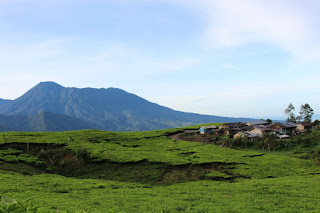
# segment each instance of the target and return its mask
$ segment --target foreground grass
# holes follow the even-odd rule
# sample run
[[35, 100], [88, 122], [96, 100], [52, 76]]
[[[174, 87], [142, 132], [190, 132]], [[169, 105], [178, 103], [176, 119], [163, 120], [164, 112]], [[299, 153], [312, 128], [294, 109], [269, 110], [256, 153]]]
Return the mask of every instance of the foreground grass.
[[165, 207], [168, 212], [273, 212], [319, 212], [320, 204], [318, 201], [320, 188], [319, 181], [320, 175], [297, 176], [268, 179], [246, 180], [241, 182], [233, 183], [213, 181], [200, 181], [177, 184], [169, 186], [154, 186], [152, 187], [141, 184], [128, 183], [100, 180], [67, 178], [62, 176], [45, 174], [44, 175], [26, 176], [16, 173], [0, 171], [0, 182], [5, 184], [0, 184], [0, 192], [4, 193], [9, 192], [18, 199], [23, 199], [25, 191], [30, 191], [30, 194], [39, 205], [56, 210], [68, 210], [73, 212], [79, 210], [83, 210], [89, 212], [108, 212], [108, 210], [115, 212], [159, 212]]
[[180, 129], [144, 132], [120, 133], [100, 131], [82, 131], [47, 133], [35, 133], [13, 132], [0, 135], [0, 167], [0, 196], [10, 192], [16, 200], [23, 200], [25, 192], [29, 191], [35, 203], [52, 210], [56, 212], [60, 210], [74, 212], [82, 210], [88, 212], [158, 212], [162, 211], [169, 212], [303, 212], [319, 212], [320, 170], [314, 161], [295, 158], [288, 155], [275, 152], [263, 153], [252, 150], [236, 150], [208, 144], [183, 141], [176, 141], [169, 139], [168, 135], [181, 131]]

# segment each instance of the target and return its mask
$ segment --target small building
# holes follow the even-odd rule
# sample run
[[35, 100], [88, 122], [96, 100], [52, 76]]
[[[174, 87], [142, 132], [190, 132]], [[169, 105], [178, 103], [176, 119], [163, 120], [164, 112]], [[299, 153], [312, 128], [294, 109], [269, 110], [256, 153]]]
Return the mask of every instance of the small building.
[[310, 123], [299, 123], [301, 124], [297, 124], [296, 127], [296, 131], [300, 133], [309, 132], [313, 129], [313, 125]]
[[223, 136], [224, 134], [228, 134], [227, 130], [225, 129], [216, 129], [218, 130], [214, 131], [214, 135], [217, 136]]
[[264, 135], [262, 134], [271, 134], [272, 130], [269, 128], [262, 125], [260, 126], [254, 126], [254, 129], [248, 132], [251, 134], [253, 134], [261, 137], [262, 136]]
[[244, 132], [239, 132], [233, 135], [233, 139], [244, 137], [247, 137], [248, 133]]
[[244, 123], [240, 122], [237, 122], [233, 123], [228, 123], [221, 125], [217, 131], [214, 133], [218, 136], [227, 135], [232, 138], [235, 135], [240, 132], [243, 132], [252, 130], [254, 128], [248, 126]]
[[212, 134], [214, 129], [217, 129], [217, 127], [213, 125], [209, 126], [201, 126], [200, 129], [200, 134]]
[[233, 129], [240, 129], [244, 127], [248, 127], [247, 126], [245, 123], [239, 122], [235, 122], [233, 123], [227, 123], [220, 126], [219, 129], [228, 129], [226, 128]]
[[259, 136], [255, 134], [247, 134], [247, 136], [248, 140], [253, 141]]
[[291, 135], [295, 132], [296, 126], [295, 124], [285, 123], [275, 123], [272, 128], [273, 129], [277, 129], [277, 131], [275, 131], [282, 135]]
[[252, 121], [246, 122], [246, 125], [251, 126], [255, 126], [268, 125], [269, 123], [263, 120], [255, 120], [257, 121]]
[[288, 139], [291, 137], [289, 135], [283, 134], [277, 134], [276, 137], [280, 139]]
[[260, 136], [256, 134], [252, 134], [249, 132], [239, 132], [233, 136], [233, 139], [244, 137], [248, 138], [248, 140], [252, 141], [256, 139], [257, 137], [261, 137]]

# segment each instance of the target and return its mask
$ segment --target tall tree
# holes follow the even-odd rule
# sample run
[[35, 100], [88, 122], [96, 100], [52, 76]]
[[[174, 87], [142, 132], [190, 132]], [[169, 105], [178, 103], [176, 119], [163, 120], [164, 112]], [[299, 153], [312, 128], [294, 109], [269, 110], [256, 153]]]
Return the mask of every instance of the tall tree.
[[303, 120], [303, 117], [300, 115], [296, 117], [296, 122], [299, 123]]
[[284, 113], [289, 116], [288, 117], [286, 120], [288, 122], [294, 122], [294, 123], [296, 122], [296, 118], [294, 113], [295, 109], [292, 103], [291, 102], [285, 110]]
[[267, 120], [266, 118], [266, 123], [267, 121], [270, 125], [273, 121], [272, 120], [268, 118]]
[[313, 110], [310, 106], [310, 105], [306, 103], [307, 104], [301, 105], [300, 109], [300, 113], [299, 111], [301, 117], [303, 120], [303, 122], [311, 123], [313, 114], [314, 114]]

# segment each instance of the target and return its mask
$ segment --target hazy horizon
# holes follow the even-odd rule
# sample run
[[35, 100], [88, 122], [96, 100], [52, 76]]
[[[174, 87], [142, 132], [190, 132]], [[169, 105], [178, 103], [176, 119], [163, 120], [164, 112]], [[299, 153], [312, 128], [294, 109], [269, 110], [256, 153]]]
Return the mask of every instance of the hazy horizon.
[[316, 114], [315, 118], [320, 118], [320, 86], [318, 82], [320, 78], [320, 31], [318, 26], [320, 2], [313, 0], [304, 1], [246, 0], [241, 1], [231, 0], [216, 1], [204, 0], [195, 1], [185, 0], [107, 0], [99, 1], [79, 0], [52, 1], [28, 0], [0, 0], [0, 98], [13, 100], [17, 98], [41, 81], [53, 81], [66, 87], [120, 88], [155, 103], [181, 111], [223, 116], [279, 119], [284, 118], [284, 110], [290, 102], [295, 106], [297, 115], [302, 104], [309, 103]]

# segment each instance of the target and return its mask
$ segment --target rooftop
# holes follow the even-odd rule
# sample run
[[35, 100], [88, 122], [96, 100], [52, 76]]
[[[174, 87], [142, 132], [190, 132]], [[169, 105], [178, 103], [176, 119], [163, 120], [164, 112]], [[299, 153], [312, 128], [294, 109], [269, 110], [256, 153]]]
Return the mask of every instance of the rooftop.
[[263, 120], [257, 120], [255, 121], [251, 121], [247, 122], [248, 124], [255, 125], [264, 125], [269, 123]]
[[202, 126], [199, 128], [208, 129], [216, 129], [217, 127], [213, 125], [209, 126]]

